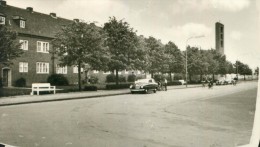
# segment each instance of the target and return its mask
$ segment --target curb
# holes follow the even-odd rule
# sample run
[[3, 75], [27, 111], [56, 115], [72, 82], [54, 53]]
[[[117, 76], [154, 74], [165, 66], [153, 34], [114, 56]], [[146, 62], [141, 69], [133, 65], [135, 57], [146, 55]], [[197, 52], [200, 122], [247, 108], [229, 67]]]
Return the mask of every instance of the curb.
[[67, 98], [53, 99], [33, 101], [19, 102], [10, 103], [6, 103], [0, 104], [0, 107], [5, 106], [19, 105], [26, 104], [40, 103], [47, 102], [63, 101], [70, 100], [76, 100], [90, 98], [106, 97], [112, 96], [121, 95], [131, 94], [129, 93], [131, 92], [127, 92], [125, 93], [109, 94], [98, 95], [88, 96], [77, 97]]
[[[0, 107], [7, 106], [17, 105], [30, 104], [36, 103], [51, 102], [59, 101], [74, 100], [84, 99], [91, 98], [106, 97], [120, 95], [132, 94], [129, 92], [122, 92], [122, 93], [106, 94], [97, 95], [89, 96], [76, 97], [66, 98], [54, 99], [40, 100], [30, 101], [18, 102], [8, 103], [4, 103], [0, 104]], [[201, 87], [201, 85], [199, 85], [190, 87], [189, 86], [186, 88], [187, 87], [171, 88], [167, 90], [181, 89], [194, 88]]]

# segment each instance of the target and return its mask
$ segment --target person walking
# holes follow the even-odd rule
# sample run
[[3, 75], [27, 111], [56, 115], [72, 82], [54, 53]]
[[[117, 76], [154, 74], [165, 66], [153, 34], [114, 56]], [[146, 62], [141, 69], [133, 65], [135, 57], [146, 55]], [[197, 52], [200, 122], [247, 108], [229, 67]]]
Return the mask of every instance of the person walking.
[[158, 91], [161, 91], [161, 86], [162, 88], [161, 84], [162, 86], [160, 79], [158, 82]]
[[164, 82], [165, 91], [167, 91], [167, 79], [165, 77]]

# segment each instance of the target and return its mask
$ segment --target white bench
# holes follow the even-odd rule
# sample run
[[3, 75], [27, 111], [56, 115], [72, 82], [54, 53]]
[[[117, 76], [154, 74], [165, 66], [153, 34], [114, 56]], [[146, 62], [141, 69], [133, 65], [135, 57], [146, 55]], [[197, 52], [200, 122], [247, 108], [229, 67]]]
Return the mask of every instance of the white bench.
[[39, 92], [42, 91], [50, 91], [48, 92], [53, 91], [54, 95], [56, 92], [56, 86], [51, 86], [50, 83], [33, 83], [32, 86], [32, 90], [31, 95], [35, 94], [34, 93], [34, 91], [36, 91], [38, 96], [39, 94]]

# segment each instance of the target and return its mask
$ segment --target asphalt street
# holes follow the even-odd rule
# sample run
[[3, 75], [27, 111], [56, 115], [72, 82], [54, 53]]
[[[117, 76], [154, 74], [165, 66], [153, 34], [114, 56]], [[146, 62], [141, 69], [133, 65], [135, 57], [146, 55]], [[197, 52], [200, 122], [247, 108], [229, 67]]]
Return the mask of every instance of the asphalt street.
[[160, 146], [173, 147], [230, 147], [238, 145], [247, 144], [250, 139], [253, 122], [257, 90], [257, 82], [247, 82], [234, 86], [230, 85], [224, 86], [216, 86], [211, 89], [201, 87], [186, 89], [176, 89], [148, 94], [131, 94], [89, 99], [85, 99], [18, 105], [4, 107], [0, 107], [0, 142], [16, 146], [27, 147], [41, 146], [44, 147], [61, 147], [65, 146], [90, 147], [156, 147]]

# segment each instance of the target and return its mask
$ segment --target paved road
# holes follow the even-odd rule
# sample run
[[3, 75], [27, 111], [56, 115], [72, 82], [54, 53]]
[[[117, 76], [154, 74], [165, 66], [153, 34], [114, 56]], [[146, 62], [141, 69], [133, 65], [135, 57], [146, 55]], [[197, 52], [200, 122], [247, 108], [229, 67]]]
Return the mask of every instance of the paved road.
[[247, 144], [250, 138], [255, 108], [256, 92], [257, 82], [248, 82], [233, 86], [219, 86], [212, 89], [203, 88], [179, 89], [170, 90], [166, 92], [162, 91], [155, 94], [132, 94], [92, 99], [84, 99], [69, 101], [51, 102], [12, 106], [4, 107], [0, 107], [0, 142], [12, 145], [27, 147], [39, 146], [46, 147], [61, 147], [65, 146], [90, 147], [123, 147], [156, 147], [160, 146], [173, 147], [231, 147], [240, 144]]

